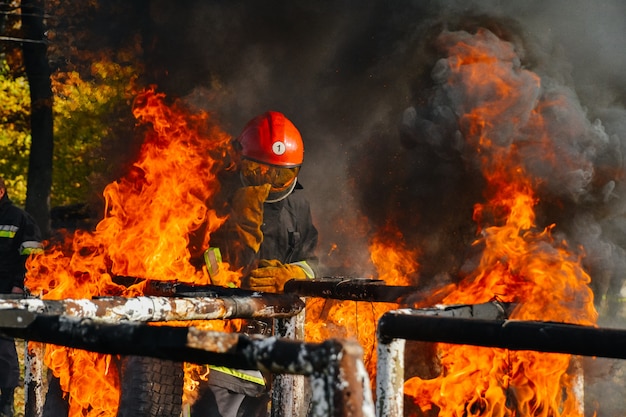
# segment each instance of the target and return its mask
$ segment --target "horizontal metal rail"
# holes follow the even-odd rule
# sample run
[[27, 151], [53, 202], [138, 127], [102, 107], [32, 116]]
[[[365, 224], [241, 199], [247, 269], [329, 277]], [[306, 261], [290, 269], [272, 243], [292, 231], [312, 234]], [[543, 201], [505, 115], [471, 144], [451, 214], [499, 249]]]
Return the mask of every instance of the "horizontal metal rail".
[[106, 354], [117, 354], [147, 356], [176, 361], [204, 364], [208, 363], [241, 369], [257, 369], [273, 373], [309, 376], [313, 388], [309, 416], [374, 417], [374, 407], [370, 391], [369, 377], [362, 361], [362, 348], [354, 342], [333, 339], [320, 343], [308, 343], [271, 337], [252, 337], [241, 334], [201, 330], [193, 327], [151, 326], [146, 324], [130, 322], [116, 324], [101, 320], [35, 313], [24, 310], [5, 310], [0, 315], [12, 313], [5, 321], [14, 320], [15, 326], [2, 328], [2, 333], [10, 337], [59, 345]]
[[[97, 318], [113, 321], [133, 321], [137, 322], [222, 319], [229, 318], [278, 318], [294, 316], [303, 310], [305, 304], [298, 296], [291, 294], [271, 294], [240, 290], [237, 295], [221, 296], [199, 294], [194, 297], [171, 297], [143, 296], [127, 298], [121, 297], [102, 297], [91, 299], [44, 300], [36, 298], [15, 299], [14, 297], [0, 299], [0, 310], [24, 310], [37, 313], [56, 314], [63, 314], [68, 316]], [[1, 318], [10, 316], [4, 315], [0, 317], [0, 327], [5, 326]]]
[[391, 286], [387, 285], [381, 280], [376, 280], [361, 278], [348, 278], [332, 277], [309, 280], [291, 280], [286, 283], [284, 289], [284, 293], [289, 293], [296, 294], [302, 297], [315, 297], [341, 300], [362, 301], [394, 303], [402, 303], [403, 298], [410, 295], [415, 296], [419, 291], [419, 287], [405, 286]]
[[[27, 332], [43, 334], [55, 327], [45, 328], [52, 324], [44, 322], [55, 317], [90, 319], [96, 325], [110, 323], [135, 323], [227, 319], [237, 318], [246, 319], [274, 320], [277, 335], [288, 338], [297, 338], [299, 333], [304, 333], [296, 327], [303, 327], [304, 302], [296, 295], [263, 293], [246, 290], [209, 286], [190, 288], [156, 282], [146, 286], [152, 295], [158, 292], [161, 296], [141, 296], [132, 298], [116, 297], [104, 297], [89, 299], [44, 300], [11, 295], [0, 298], [0, 330], [8, 334], [13, 327], [13, 333]], [[25, 358], [24, 388], [25, 396], [25, 412], [27, 417], [41, 417], [44, 396], [42, 352], [29, 351]], [[279, 374], [274, 376], [276, 386], [281, 388], [273, 391], [273, 395], [285, 403], [289, 403], [292, 410], [301, 410], [303, 406], [304, 389], [303, 376]], [[272, 412], [272, 417], [288, 417], [278, 408]], [[24, 334], [18, 338], [37, 341], [37, 336]], [[62, 340], [55, 344], [64, 345]]]
[[620, 329], [604, 328], [552, 322], [507, 320], [491, 320], [419, 315], [419, 311], [405, 311], [399, 310], [385, 313], [379, 320], [378, 333], [381, 341], [398, 339], [471, 345], [518, 350], [525, 350], [622, 359], [626, 359], [626, 330]]

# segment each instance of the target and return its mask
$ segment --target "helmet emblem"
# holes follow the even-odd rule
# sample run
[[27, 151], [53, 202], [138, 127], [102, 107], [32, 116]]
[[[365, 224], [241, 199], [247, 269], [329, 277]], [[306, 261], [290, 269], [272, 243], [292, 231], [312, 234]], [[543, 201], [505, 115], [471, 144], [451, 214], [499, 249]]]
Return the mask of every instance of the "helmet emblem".
[[285, 144], [281, 141], [277, 141], [272, 144], [272, 149], [273, 153], [277, 155], [281, 155], [285, 153], [286, 149], [286, 148]]

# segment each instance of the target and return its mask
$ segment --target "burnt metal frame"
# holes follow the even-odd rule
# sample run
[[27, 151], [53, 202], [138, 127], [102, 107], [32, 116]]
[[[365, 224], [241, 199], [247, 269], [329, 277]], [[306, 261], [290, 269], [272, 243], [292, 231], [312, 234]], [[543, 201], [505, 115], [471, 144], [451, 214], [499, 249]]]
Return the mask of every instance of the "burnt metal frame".
[[[220, 291], [201, 294], [195, 291], [192, 298], [173, 298], [153, 296], [131, 298], [113, 297], [74, 300], [0, 299], [0, 328], [5, 335], [16, 338], [60, 345], [110, 354], [128, 354], [199, 363], [207, 363], [244, 369], [261, 369], [275, 374], [272, 408], [272, 417], [304, 415], [303, 376], [308, 376], [312, 389], [308, 416], [374, 417], [374, 408], [370, 390], [369, 377], [362, 362], [362, 347], [352, 342], [332, 339], [318, 345], [288, 339], [303, 336], [303, 302], [296, 296], [289, 294], [267, 294], [242, 290], [232, 291]], [[204, 331], [191, 327], [149, 326], [144, 323], [154, 321], [216, 319], [223, 318], [274, 318], [278, 338], [249, 337], [242, 334]], [[27, 395], [26, 416], [37, 417], [42, 412], [41, 381], [31, 375], [27, 379], [35, 385], [26, 388]], [[35, 357], [28, 366], [27, 373], [42, 372], [42, 363]]]
[[[194, 327], [153, 326], [134, 322], [116, 324], [103, 320], [55, 315], [35, 315], [29, 312], [22, 312], [21, 317], [30, 322], [27, 327], [6, 329], [4, 333], [11, 337], [66, 346], [106, 354], [140, 355], [176, 361], [203, 364], [208, 363], [241, 369], [257, 369], [273, 373], [308, 376], [313, 387], [310, 408], [307, 415], [314, 417], [345, 417], [352, 416], [374, 417], [374, 406], [370, 396], [368, 401], [369, 378], [362, 362], [362, 348], [352, 342], [334, 339], [319, 343], [307, 343], [274, 337], [248, 336], [242, 334], [200, 330]], [[276, 404], [281, 415], [286, 404]]]
[[[380, 417], [403, 417], [404, 349], [406, 340], [472, 345], [513, 350], [525, 350], [622, 359], [626, 359], [626, 330], [606, 328], [551, 322], [511, 320], [506, 318], [508, 306], [497, 302], [475, 305], [445, 306], [428, 309], [401, 309], [384, 313], [379, 320], [377, 328], [377, 338], [378, 346], [376, 415]], [[582, 392], [582, 383], [579, 379], [577, 389]], [[492, 315], [490, 319], [483, 318]]]

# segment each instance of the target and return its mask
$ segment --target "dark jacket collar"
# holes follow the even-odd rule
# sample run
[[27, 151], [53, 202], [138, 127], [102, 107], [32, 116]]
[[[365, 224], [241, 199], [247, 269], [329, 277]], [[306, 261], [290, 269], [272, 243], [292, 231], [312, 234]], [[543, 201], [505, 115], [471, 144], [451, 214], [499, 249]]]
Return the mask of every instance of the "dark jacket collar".
[[9, 195], [5, 192], [4, 196], [0, 199], [0, 209], [2, 209], [12, 204], [12, 202], [8, 196]]

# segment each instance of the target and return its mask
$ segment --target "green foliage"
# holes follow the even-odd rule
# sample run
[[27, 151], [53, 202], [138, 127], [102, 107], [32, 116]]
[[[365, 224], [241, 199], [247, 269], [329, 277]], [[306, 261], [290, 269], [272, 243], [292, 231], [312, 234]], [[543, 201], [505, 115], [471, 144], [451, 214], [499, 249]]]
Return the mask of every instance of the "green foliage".
[[31, 140], [30, 133], [30, 102], [28, 82], [24, 77], [12, 77], [5, 63], [0, 69], [0, 120], [0, 173], [6, 181], [11, 199], [16, 203], [23, 206], [26, 194], [26, 179]]
[[[90, 192], [90, 176], [103, 170], [106, 162], [101, 155], [100, 148], [107, 137], [111, 135], [112, 125], [120, 112], [129, 112], [131, 94], [129, 90], [134, 78], [134, 68], [105, 61], [92, 63], [89, 79], [85, 80], [76, 72], [55, 73], [52, 80], [54, 99], [54, 136], [53, 177], [51, 195], [51, 206], [71, 204], [86, 201]], [[0, 173], [8, 183], [12, 200], [23, 206], [26, 195], [28, 160], [31, 142], [29, 121], [30, 109], [29, 87], [26, 78], [11, 76], [6, 65], [0, 69], [0, 168]]]
[[102, 171], [106, 162], [99, 151], [105, 139], [111, 135], [113, 115], [128, 108], [130, 99], [129, 87], [132, 83], [134, 72], [131, 67], [124, 67], [111, 62], [102, 61], [92, 64], [90, 80], [82, 79], [78, 72], [57, 73], [53, 78], [55, 139], [55, 147], [53, 159], [53, 182], [51, 194], [51, 206], [85, 202], [90, 191], [89, 177], [94, 173]]

